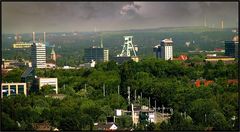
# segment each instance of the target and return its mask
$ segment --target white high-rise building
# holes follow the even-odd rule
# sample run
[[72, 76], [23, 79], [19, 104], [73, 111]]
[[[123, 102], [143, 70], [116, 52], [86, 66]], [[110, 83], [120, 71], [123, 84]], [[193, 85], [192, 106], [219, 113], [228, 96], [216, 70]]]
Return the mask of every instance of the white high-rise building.
[[173, 43], [172, 38], [168, 39], [165, 39], [161, 41], [161, 58], [163, 58], [165, 60], [173, 60], [173, 48], [172, 47]]
[[35, 68], [46, 68], [46, 45], [43, 43], [33, 43], [32, 48], [31, 57], [32, 55], [31, 61], [32, 59], [32, 67]]
[[110, 61], [109, 60], [109, 50], [105, 49], [104, 50], [104, 62]]

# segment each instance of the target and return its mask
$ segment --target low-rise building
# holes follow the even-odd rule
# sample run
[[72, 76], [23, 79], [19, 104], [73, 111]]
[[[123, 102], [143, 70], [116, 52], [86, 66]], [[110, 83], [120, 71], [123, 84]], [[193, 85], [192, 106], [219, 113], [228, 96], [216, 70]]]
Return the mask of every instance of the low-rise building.
[[104, 130], [108, 131], [111, 130], [109, 131], [115, 130], [119, 129], [118, 128], [116, 124], [114, 123], [109, 123], [105, 124], [99, 124], [95, 125], [95, 128], [98, 130]]
[[27, 87], [26, 83], [2, 83], [1, 87], [2, 93], [2, 98], [3, 96], [18, 95], [22, 94], [27, 95]]
[[53, 86], [54, 88], [55, 93], [58, 94], [58, 79], [56, 78], [37, 78], [37, 83], [39, 90], [44, 86], [47, 85]]
[[231, 61], [235, 61], [235, 58], [226, 56], [207, 56], [205, 60], [207, 62], [216, 62], [220, 60], [226, 62]]
[[46, 63], [46, 68], [56, 68], [56, 64], [52, 63]]

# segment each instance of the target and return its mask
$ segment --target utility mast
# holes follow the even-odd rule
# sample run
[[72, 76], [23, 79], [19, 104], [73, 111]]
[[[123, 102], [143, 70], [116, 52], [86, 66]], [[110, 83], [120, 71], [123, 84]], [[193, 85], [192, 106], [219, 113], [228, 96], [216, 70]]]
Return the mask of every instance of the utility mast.
[[120, 95], [120, 86], [118, 84], [118, 95]]
[[128, 85], [128, 103], [130, 106], [130, 87]]
[[103, 95], [105, 98], [105, 84], [103, 84]]

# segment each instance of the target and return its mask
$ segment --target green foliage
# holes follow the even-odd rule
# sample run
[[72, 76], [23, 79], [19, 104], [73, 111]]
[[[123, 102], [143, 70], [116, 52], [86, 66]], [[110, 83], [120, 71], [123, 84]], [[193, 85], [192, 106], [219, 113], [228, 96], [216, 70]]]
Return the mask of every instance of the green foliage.
[[[114, 61], [99, 63], [96, 68], [88, 69], [73, 69], [69, 70], [57, 69], [38, 69], [36, 72], [38, 77], [57, 77], [59, 85], [59, 93], [63, 94], [67, 97], [61, 100], [44, 96], [53, 93], [51, 86], [44, 86], [39, 92], [39, 94], [32, 94], [26, 97], [21, 95], [6, 97], [2, 98], [2, 110], [4, 130], [32, 130], [32, 123], [38, 123], [47, 121], [53, 126], [63, 130], [92, 130], [94, 122], [105, 122], [107, 116], [114, 116], [114, 109], [127, 109], [128, 104], [127, 99], [127, 87], [131, 87], [131, 101], [135, 102], [134, 92], [136, 91], [137, 98], [136, 102], [142, 105], [148, 106], [148, 99], [151, 97], [150, 105], [154, 106], [156, 100], [157, 107], [162, 106], [174, 108], [174, 114], [170, 119], [158, 124], [148, 123], [147, 118], [141, 115], [140, 122], [137, 126], [133, 126], [130, 116], [126, 115], [116, 118], [117, 124], [121, 129], [132, 128], [136, 130], [204, 130], [212, 127], [216, 130], [236, 130], [237, 122], [230, 119], [235, 115], [237, 118], [238, 106], [237, 102], [238, 98], [238, 89], [236, 84], [228, 84], [228, 80], [237, 78], [237, 64], [225, 64], [220, 61], [215, 64], [207, 63], [198, 64], [197, 62], [184, 63], [173, 61], [165, 61], [160, 59], [150, 58], [146, 58], [137, 63], [132, 61], [125, 62], [121, 65], [117, 65]], [[2, 80], [14, 81], [19, 81], [18, 76], [24, 71], [21, 69], [14, 69]], [[197, 89], [194, 85], [195, 80], [201, 78], [214, 81], [214, 83], [208, 86], [201, 86]], [[103, 85], [105, 85], [105, 96], [103, 96]], [[118, 94], [118, 84], [120, 87], [120, 94]], [[22, 126], [18, 127], [17, 120]], [[142, 95], [141, 100], [139, 97]], [[187, 114], [182, 115], [184, 112]]]
[[24, 71], [24, 69], [22, 69], [16, 68], [18, 69], [14, 69], [8, 72], [9, 73], [5, 76], [4, 77], [2, 81], [5, 82], [11, 83], [12, 82], [21, 82], [21, 76]]
[[132, 121], [131, 117], [127, 116], [121, 116], [117, 118], [116, 121], [116, 122], [120, 128], [120, 129], [131, 128], [132, 126]]

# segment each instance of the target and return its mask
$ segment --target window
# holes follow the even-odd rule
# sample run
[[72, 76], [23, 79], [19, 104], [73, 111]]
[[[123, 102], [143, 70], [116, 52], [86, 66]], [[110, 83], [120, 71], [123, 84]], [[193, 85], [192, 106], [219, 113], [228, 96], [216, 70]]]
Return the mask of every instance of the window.
[[16, 85], [10, 85], [10, 95], [16, 95]]
[[2, 86], [3, 97], [4, 96], [8, 96], [8, 86]]
[[24, 85], [19, 85], [18, 88], [18, 94], [24, 94]]

